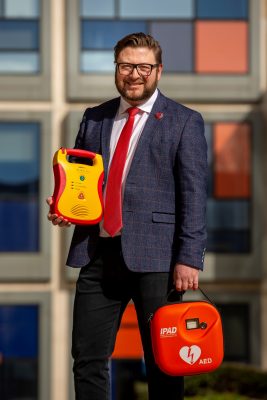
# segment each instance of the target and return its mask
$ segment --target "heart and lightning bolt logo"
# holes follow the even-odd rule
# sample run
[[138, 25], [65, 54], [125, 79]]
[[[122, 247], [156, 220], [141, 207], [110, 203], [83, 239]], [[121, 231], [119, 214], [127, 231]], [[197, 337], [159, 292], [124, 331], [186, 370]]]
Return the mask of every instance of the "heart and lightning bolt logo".
[[180, 349], [179, 354], [182, 359], [182, 360], [191, 365], [193, 365], [200, 357], [201, 353], [201, 349], [197, 345], [196, 345], [189, 346], [185, 346]]

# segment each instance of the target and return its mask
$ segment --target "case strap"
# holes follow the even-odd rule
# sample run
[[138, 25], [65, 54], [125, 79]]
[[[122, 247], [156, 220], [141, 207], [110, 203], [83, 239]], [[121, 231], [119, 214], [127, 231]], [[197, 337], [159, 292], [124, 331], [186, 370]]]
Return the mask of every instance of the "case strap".
[[[178, 297], [177, 302], [182, 302], [183, 300], [183, 296], [185, 292], [186, 291], [179, 292], [174, 289], [174, 288], [170, 290], [167, 295], [167, 303], [170, 296], [173, 296], [175, 299], [176, 295]], [[208, 300], [208, 302], [215, 306], [214, 302], [211, 299], [204, 291], [199, 285], [198, 288], [200, 292], [201, 292], [204, 297]]]
[[[178, 303], [183, 303], [183, 296], [185, 292], [185, 291], [180, 292], [176, 291], [176, 289], [172, 288], [168, 293], [166, 297], [166, 301], [167, 305], [169, 303], [173, 304]], [[211, 304], [215, 307], [216, 307], [214, 303], [202, 289], [198, 286], [198, 288], [202, 294], [208, 301]], [[148, 318], [147, 322], [150, 323], [153, 317], [154, 313], [150, 313]], [[174, 296], [174, 300], [172, 301], [168, 301], [168, 300], [170, 296]]]
[[198, 288], [202, 294], [211, 304], [215, 306], [214, 302], [213, 302], [207, 294], [199, 287]]

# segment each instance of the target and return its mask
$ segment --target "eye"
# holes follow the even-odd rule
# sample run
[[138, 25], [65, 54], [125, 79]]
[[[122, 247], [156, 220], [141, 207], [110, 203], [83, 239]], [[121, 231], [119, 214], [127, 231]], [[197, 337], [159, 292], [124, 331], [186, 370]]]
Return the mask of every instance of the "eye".
[[139, 71], [144, 74], [149, 74], [151, 70], [151, 66], [148, 64], [139, 64], [138, 67]]
[[127, 72], [132, 70], [132, 68], [131, 64], [120, 64], [120, 69], [123, 71]]

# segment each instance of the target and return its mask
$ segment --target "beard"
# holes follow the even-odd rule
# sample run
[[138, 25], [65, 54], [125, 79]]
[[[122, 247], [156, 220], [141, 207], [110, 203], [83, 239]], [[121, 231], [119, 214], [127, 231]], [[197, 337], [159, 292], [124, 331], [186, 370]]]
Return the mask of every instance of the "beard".
[[[156, 89], [157, 87], [158, 82], [157, 75], [156, 75], [154, 80], [153, 81], [148, 83], [146, 79], [141, 77], [137, 80], [131, 80], [131, 78], [129, 78], [125, 79], [126, 83], [125, 84], [124, 80], [119, 80], [117, 77], [117, 73], [115, 73], [115, 84], [118, 91], [122, 97], [126, 100], [133, 102], [143, 102], [150, 98]], [[128, 80], [131, 83], [141, 83], [140, 87], [142, 86], [143, 90], [135, 94], [134, 91], [132, 91], [126, 88]]]

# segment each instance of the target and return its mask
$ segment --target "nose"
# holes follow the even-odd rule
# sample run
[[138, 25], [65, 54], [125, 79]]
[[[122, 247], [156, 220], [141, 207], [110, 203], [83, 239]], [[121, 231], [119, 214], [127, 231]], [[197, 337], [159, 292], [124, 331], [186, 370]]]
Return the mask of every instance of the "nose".
[[137, 66], [134, 66], [132, 71], [130, 75], [135, 78], [137, 77], [141, 77], [140, 76], [137, 70]]

